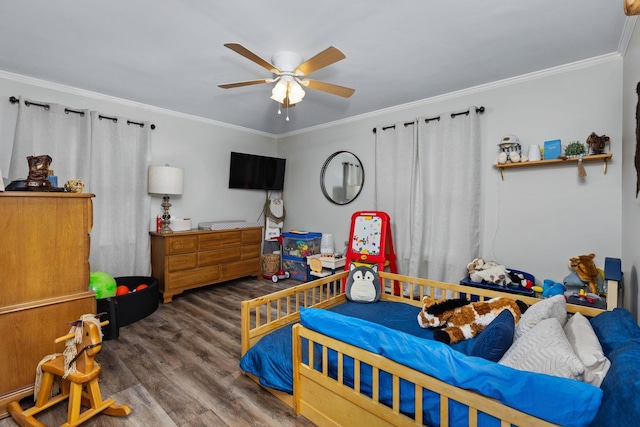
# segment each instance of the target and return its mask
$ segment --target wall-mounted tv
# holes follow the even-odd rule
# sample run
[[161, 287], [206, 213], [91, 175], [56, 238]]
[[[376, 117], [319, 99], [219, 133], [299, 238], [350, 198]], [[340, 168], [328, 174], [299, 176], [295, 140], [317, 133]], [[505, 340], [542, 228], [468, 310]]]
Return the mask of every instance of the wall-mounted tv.
[[248, 154], [235, 152], [231, 152], [229, 179], [229, 188], [244, 189], [258, 189], [283, 191], [286, 159]]

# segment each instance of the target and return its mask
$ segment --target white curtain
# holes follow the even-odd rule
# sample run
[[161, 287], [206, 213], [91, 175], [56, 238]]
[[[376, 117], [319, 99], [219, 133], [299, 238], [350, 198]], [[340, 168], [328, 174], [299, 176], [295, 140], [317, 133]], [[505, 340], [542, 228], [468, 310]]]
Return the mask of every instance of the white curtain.
[[[376, 130], [376, 209], [387, 211], [391, 218], [394, 243], [400, 273], [409, 275], [454, 283], [458, 283], [466, 273], [466, 265], [479, 253], [480, 231], [480, 145], [479, 118], [475, 107], [470, 107], [470, 113], [461, 115], [441, 114], [439, 120], [427, 120], [418, 117], [415, 125], [396, 124], [394, 129]], [[401, 163], [390, 159], [404, 158]]]
[[95, 194], [94, 203], [94, 226], [92, 234], [90, 263], [93, 270], [105, 271], [115, 277], [133, 275], [150, 276], [150, 247], [148, 229], [148, 213], [150, 209], [150, 197], [147, 193], [147, 172], [150, 161], [150, 123], [133, 124], [124, 118], [103, 118], [94, 110], [91, 114], [91, 177], [86, 190]]
[[71, 179], [81, 179], [86, 185], [85, 192], [93, 193], [93, 228], [91, 232], [90, 266], [92, 271], [105, 271], [113, 276], [150, 275], [150, 257], [148, 227], [148, 216], [151, 198], [146, 191], [147, 170], [150, 163], [150, 123], [128, 124], [126, 119], [100, 120], [98, 113], [63, 106], [56, 104], [20, 99], [18, 117], [8, 176], [11, 180], [28, 178], [27, 156], [48, 154], [53, 160], [51, 166], [58, 178], [58, 186]]
[[69, 179], [80, 179], [84, 182], [88, 182], [89, 177], [90, 135], [90, 115], [88, 110], [75, 109], [72, 111], [64, 106], [56, 104], [37, 102], [49, 108], [33, 104], [32, 101], [20, 98], [18, 114], [8, 176], [10, 180], [27, 179], [29, 169], [26, 157], [36, 155], [49, 155], [53, 159], [51, 166], [58, 178], [59, 186]]
[[396, 125], [376, 128], [375, 179], [375, 202], [376, 210], [385, 212], [389, 215], [391, 222], [391, 231], [399, 272], [408, 272], [411, 252], [411, 231], [415, 211], [413, 193], [414, 178], [416, 174], [418, 150], [416, 136], [416, 126], [403, 123], [396, 123]]

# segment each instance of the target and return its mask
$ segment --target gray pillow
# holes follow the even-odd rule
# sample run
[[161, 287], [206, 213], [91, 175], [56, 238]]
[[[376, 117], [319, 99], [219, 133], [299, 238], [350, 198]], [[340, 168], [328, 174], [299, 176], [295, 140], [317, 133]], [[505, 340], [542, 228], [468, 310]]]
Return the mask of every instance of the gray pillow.
[[516, 341], [537, 324], [541, 321], [548, 318], [556, 318], [563, 327], [567, 320], [566, 305], [566, 301], [564, 295], [557, 295], [550, 298], [545, 299], [530, 306], [521, 317], [519, 322], [516, 325], [514, 336], [514, 341]]
[[567, 338], [559, 321], [555, 318], [548, 318], [541, 321], [529, 330], [510, 347], [499, 363], [512, 368], [578, 380], [582, 380], [585, 372], [585, 366], [574, 352]]

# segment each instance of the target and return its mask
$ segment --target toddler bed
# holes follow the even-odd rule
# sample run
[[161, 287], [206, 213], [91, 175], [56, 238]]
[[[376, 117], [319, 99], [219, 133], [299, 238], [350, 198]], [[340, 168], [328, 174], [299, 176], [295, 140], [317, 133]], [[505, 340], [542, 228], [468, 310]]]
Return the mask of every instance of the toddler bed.
[[[579, 381], [520, 371], [462, 353], [466, 350], [455, 351], [443, 344], [415, 336], [409, 331], [400, 331], [341, 314], [346, 300], [340, 289], [340, 282], [349, 273], [344, 272], [242, 303], [242, 352], [243, 356], [264, 337], [278, 330], [293, 334], [293, 356], [288, 367], [278, 368], [288, 372], [291, 379], [290, 390], [278, 383], [248, 374], [301, 414], [318, 425], [543, 425], [582, 425], [610, 421], [616, 416], [640, 413], [632, 397], [628, 404], [615, 390], [626, 387], [624, 395], [629, 396], [628, 381], [638, 380], [638, 374], [616, 372], [628, 365], [629, 357], [640, 359], [640, 330], [628, 312], [618, 309], [606, 314], [615, 316], [608, 319], [599, 316], [603, 311], [587, 306], [566, 305], [567, 312], [603, 319], [600, 326], [621, 325], [614, 328], [620, 336], [614, 344], [602, 346], [613, 364], [600, 388]], [[382, 272], [380, 276], [384, 284], [382, 303], [400, 303], [418, 308], [423, 295], [436, 295], [436, 290], [448, 291], [449, 297], [488, 298], [496, 296], [512, 297], [503, 293]], [[609, 301], [613, 300], [620, 276], [608, 275]], [[409, 294], [393, 296], [393, 281], [404, 283]], [[513, 295], [529, 305], [541, 301], [534, 298]], [[627, 360], [625, 364], [615, 363], [616, 351]], [[275, 353], [283, 344], [272, 340], [272, 349]], [[416, 323], [415, 317], [406, 321]]]

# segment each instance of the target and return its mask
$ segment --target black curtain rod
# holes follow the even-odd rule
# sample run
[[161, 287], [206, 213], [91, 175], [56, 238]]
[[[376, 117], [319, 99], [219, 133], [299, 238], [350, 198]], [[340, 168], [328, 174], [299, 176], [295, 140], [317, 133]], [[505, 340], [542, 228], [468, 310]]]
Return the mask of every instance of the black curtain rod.
[[[466, 111], [457, 113], [451, 113], [451, 118], [455, 118], [456, 116], [463, 115], [467, 115], [470, 113], [470, 109]], [[438, 121], [440, 120], [440, 116], [439, 116], [431, 118], [427, 118], [425, 119], [425, 123], [430, 123], [428, 122], [436, 120]], [[481, 105], [481, 107], [476, 108], [476, 113], [482, 113], [485, 111], [485, 107]], [[389, 125], [391, 126], [382, 127], [382, 130], [395, 129], [395, 125]], [[415, 120], [411, 122], [405, 122], [404, 125], [405, 127], [411, 125], [415, 124]], [[373, 128], [373, 133], [377, 133], [376, 128]]]
[[[28, 106], [32, 105], [39, 106], [46, 110], [50, 110], [50, 106], [47, 104], [41, 104], [28, 101], [25, 100], [25, 105]], [[84, 116], [84, 112], [80, 111], [73, 110], [65, 108], [65, 114], [73, 113], [81, 115], [79, 116]], [[127, 125], [137, 125], [143, 128], [144, 123], [127, 120]], [[111, 120], [116, 124], [118, 120], [117, 118], [99, 115], [99, 119], [106, 119]], [[19, 99], [14, 96], [10, 96], [9, 101], [13, 104], [18, 103]], [[150, 127], [153, 131], [156, 128], [155, 124], [151, 124]]]

